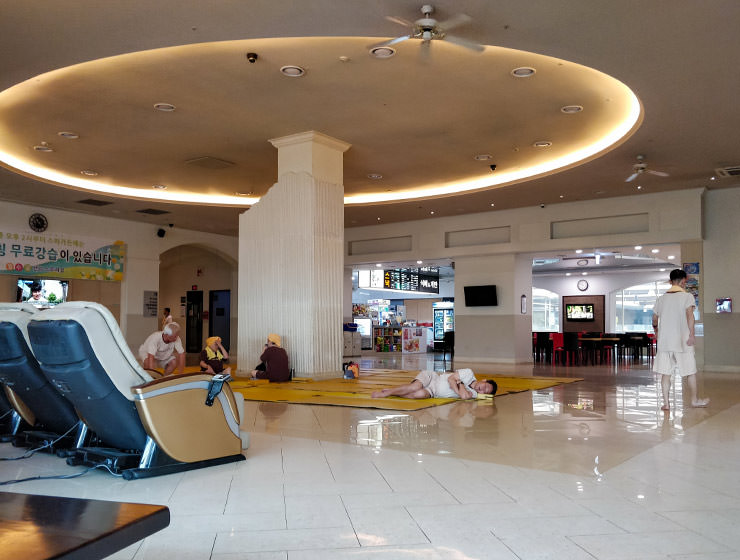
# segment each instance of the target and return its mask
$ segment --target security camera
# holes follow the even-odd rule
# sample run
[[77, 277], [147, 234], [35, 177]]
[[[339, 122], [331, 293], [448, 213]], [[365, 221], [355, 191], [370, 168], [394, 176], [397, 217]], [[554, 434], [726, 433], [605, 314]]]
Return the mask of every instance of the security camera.
[[492, 164], [491, 163], [490, 168], [492, 172], [496, 170], [497, 166], [496, 164]]
[[245, 55], [250, 63], [254, 63], [256, 62], [258, 58], [258, 55], [259, 54], [250, 52]]
[[545, 204], [543, 203], [541, 203], [540, 206], [540, 208], [545, 208]]

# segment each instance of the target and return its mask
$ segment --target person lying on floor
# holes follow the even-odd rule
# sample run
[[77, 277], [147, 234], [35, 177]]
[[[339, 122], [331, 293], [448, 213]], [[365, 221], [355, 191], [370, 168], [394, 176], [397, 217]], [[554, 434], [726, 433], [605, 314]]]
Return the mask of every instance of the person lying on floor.
[[454, 398], [469, 399], [476, 398], [479, 394], [486, 394], [495, 395], [497, 388], [496, 382], [492, 380], [477, 381], [471, 369], [466, 368], [450, 373], [439, 374], [429, 370], [422, 370], [411, 383], [394, 387], [388, 388], [373, 392], [371, 396], [377, 398], [396, 396], [415, 399], [426, 398]]

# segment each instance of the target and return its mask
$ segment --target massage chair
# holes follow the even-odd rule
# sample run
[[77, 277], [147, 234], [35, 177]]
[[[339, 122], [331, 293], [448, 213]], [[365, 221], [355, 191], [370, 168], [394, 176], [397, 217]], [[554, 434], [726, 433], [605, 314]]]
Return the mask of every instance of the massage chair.
[[27, 332], [27, 323], [38, 313], [36, 308], [29, 304], [0, 303], [0, 382], [2, 386], [3, 400], [13, 408], [7, 417], [11, 421], [3, 433], [4, 441], [12, 441], [15, 446], [41, 447], [51, 452], [84, 444], [87, 431], [77, 415], [72, 404], [60, 394], [45, 376], [30, 348]]
[[67, 302], [35, 315], [27, 325], [30, 342], [43, 372], [56, 389], [73, 405], [80, 417], [95, 435], [97, 445], [76, 448], [66, 462], [71, 465], [103, 466], [129, 480], [244, 460], [243, 449], [249, 436], [239, 431], [243, 396], [234, 394], [224, 377], [198, 373], [155, 378], [155, 373], [144, 370], [133, 356], [112, 314], [101, 304], [86, 302]]

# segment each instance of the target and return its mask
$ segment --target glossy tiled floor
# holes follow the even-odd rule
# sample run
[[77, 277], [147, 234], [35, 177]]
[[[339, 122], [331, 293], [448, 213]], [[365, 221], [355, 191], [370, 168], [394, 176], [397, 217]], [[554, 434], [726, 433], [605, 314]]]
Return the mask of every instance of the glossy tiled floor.
[[[172, 510], [172, 524], [167, 529], [113, 556], [117, 559], [289, 560], [363, 558], [404, 559], [701, 559], [726, 560], [740, 558], [740, 435], [740, 376], [700, 373], [700, 391], [713, 399], [708, 409], [685, 408], [681, 389], [675, 390], [670, 414], [659, 411], [655, 380], [647, 364], [626, 363], [619, 366], [588, 367], [512, 366], [455, 363], [454, 367], [472, 367], [478, 373], [585, 377], [584, 381], [541, 391], [502, 396], [493, 402], [463, 402], [410, 413], [275, 403], [247, 403], [244, 423], [253, 434], [246, 462], [129, 483], [98, 471], [72, 480], [46, 480], [6, 486], [2, 490], [165, 504]], [[0, 464], [3, 479], [74, 472], [58, 458], [39, 454], [27, 460]], [[451, 364], [425, 355], [408, 357], [368, 356], [361, 360], [362, 367], [443, 369]], [[19, 451], [3, 443], [0, 452], [7, 457]]]

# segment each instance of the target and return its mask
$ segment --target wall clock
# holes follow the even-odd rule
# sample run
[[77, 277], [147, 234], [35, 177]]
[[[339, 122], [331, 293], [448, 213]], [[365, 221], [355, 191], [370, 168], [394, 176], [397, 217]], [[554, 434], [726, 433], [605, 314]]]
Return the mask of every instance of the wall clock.
[[48, 219], [43, 214], [39, 213], [33, 213], [29, 218], [29, 226], [33, 231], [38, 232], [43, 232], [47, 229], [48, 225]]
[[586, 291], [588, 289], [589, 285], [587, 281], [588, 280], [582, 279], [577, 282], [577, 286], [578, 290], [582, 291]]

